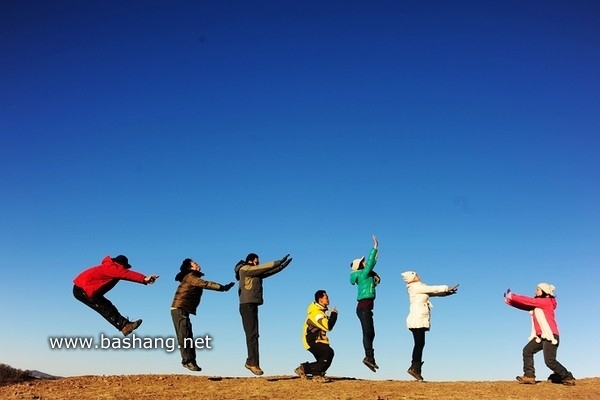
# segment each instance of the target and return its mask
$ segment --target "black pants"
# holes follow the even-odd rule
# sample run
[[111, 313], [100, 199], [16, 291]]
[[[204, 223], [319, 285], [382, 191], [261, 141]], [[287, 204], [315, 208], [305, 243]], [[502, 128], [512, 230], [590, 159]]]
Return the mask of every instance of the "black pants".
[[[523, 349], [523, 371], [525, 376], [535, 377], [534, 358], [534, 354], [542, 350], [546, 366], [563, 379], [573, 379], [572, 373], [556, 360], [556, 356], [559, 343], [555, 345], [550, 342], [550, 341], [543, 339], [538, 343], [534, 337]], [[559, 341], [559, 335], [554, 335], [555, 339]]]
[[413, 333], [414, 345], [412, 355], [412, 367], [418, 366], [419, 370], [421, 366], [422, 360], [423, 351], [425, 346], [425, 333], [430, 329], [426, 328], [413, 328], [409, 330]]
[[373, 357], [374, 355], [373, 344], [375, 336], [375, 333], [373, 317], [373, 311], [370, 309], [357, 309], [356, 312], [361, 324], [363, 337], [362, 338], [363, 346], [365, 351], [365, 355], [369, 357]]
[[328, 344], [322, 343], [315, 343], [307, 350], [312, 353], [316, 360], [316, 361], [311, 363], [307, 362], [302, 364], [305, 373], [311, 375], [315, 376], [320, 375], [325, 375], [326, 372], [331, 365], [334, 355], [334, 351]]
[[182, 364], [185, 364], [196, 361], [196, 352], [193, 340], [193, 335], [192, 326], [188, 312], [181, 309], [172, 309], [171, 314], [176, 333], [182, 359]]
[[252, 303], [245, 303], [239, 305], [239, 311], [242, 319], [242, 323], [246, 338], [247, 352], [247, 357], [246, 364], [252, 366], [260, 366], [259, 361], [259, 332], [258, 309], [258, 304]]
[[112, 303], [102, 295], [92, 298], [88, 297], [80, 287], [74, 285], [73, 290], [73, 294], [75, 298], [97, 312], [119, 331], [129, 322], [127, 318], [123, 317]]

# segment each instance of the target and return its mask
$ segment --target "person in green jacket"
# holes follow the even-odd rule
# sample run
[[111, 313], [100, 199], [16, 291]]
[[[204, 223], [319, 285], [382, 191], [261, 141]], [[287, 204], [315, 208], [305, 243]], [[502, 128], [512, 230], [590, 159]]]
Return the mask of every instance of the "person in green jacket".
[[375, 288], [380, 282], [380, 276], [373, 270], [377, 261], [378, 253], [378, 241], [375, 235], [372, 236], [374, 244], [366, 261], [364, 256], [358, 259], [353, 260], [350, 266], [352, 270], [350, 277], [350, 283], [357, 286], [358, 291], [356, 312], [362, 326], [363, 345], [365, 352], [365, 357], [362, 362], [374, 373], [379, 367], [376, 363], [374, 356], [373, 341], [374, 343], [375, 333], [373, 317], [374, 301], [376, 297], [376, 292]]

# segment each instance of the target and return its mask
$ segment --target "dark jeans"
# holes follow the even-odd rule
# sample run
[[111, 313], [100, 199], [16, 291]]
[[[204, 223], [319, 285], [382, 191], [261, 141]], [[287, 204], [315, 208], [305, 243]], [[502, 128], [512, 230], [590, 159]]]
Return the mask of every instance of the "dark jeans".
[[[534, 337], [523, 349], [523, 371], [525, 376], [535, 377], [534, 358], [534, 354], [542, 350], [546, 366], [563, 379], [573, 379], [573, 375], [561, 364], [556, 360], [556, 356], [559, 343], [553, 345], [549, 340], [542, 339], [540, 343], [536, 342]], [[559, 341], [559, 335], [554, 335], [555, 339]]]
[[259, 332], [258, 309], [258, 304], [252, 303], [247, 303], [239, 305], [239, 311], [242, 319], [242, 323], [246, 338], [247, 352], [247, 357], [246, 364], [252, 366], [260, 366], [259, 361]]
[[196, 361], [196, 352], [193, 340], [193, 335], [192, 326], [188, 312], [181, 309], [171, 309], [171, 315], [175, 329], [179, 346], [182, 359], [182, 364], [185, 364]]
[[412, 365], [415, 366], [421, 367], [422, 360], [422, 356], [425, 345], [425, 333], [430, 329], [426, 328], [413, 328], [409, 330], [413, 333], [414, 345], [412, 355]]
[[370, 309], [357, 309], [356, 312], [361, 324], [363, 337], [362, 338], [363, 346], [365, 351], [365, 355], [370, 357], [374, 356], [373, 344], [375, 336], [375, 333], [373, 317], [373, 311]]
[[305, 373], [313, 376], [320, 375], [324, 375], [330, 366], [332, 362], [334, 355], [334, 351], [328, 344], [322, 343], [314, 343], [308, 350], [312, 353], [316, 360], [316, 361], [311, 363], [307, 362], [302, 364]]
[[113, 326], [120, 331], [129, 321], [121, 315], [115, 306], [107, 299], [101, 295], [90, 299], [81, 288], [75, 285], [73, 286], [73, 294], [75, 298], [100, 314]]

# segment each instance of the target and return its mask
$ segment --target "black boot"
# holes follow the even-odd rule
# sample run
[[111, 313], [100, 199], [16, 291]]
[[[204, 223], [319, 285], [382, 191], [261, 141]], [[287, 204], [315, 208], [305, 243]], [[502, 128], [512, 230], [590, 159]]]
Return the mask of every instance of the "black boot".
[[374, 351], [372, 350], [366, 350], [366, 355], [362, 362], [363, 362], [363, 364], [367, 366], [371, 371], [376, 372], [376, 371], [379, 367], [376, 363], [375, 359], [374, 358]]
[[421, 370], [423, 362], [412, 362], [411, 366], [407, 371], [410, 375], [418, 381], [423, 381], [424, 379], [421, 374]]

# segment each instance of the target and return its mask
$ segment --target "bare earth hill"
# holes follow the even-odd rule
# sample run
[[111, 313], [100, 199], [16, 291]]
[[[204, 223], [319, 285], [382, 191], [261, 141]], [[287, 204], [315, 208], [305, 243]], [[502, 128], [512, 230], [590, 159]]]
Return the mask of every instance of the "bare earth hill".
[[55, 379], [39, 379], [27, 382], [15, 383], [0, 387], [0, 400], [21, 399], [51, 400], [56, 399], [124, 399], [155, 399], [159, 400], [196, 399], [278, 399], [292, 400], [313, 399], [323, 400], [336, 399], [344, 400], [441, 399], [447, 400], [514, 399], [536, 400], [561, 399], [600, 399], [600, 378], [579, 379], [575, 386], [569, 387], [544, 381], [531, 385], [523, 385], [513, 381], [486, 381], [428, 382], [385, 380], [360, 380], [351, 378], [333, 377], [331, 382], [321, 383], [290, 376], [276, 376], [249, 378], [215, 377], [183, 375], [120, 375], [116, 376], [84, 376]]

